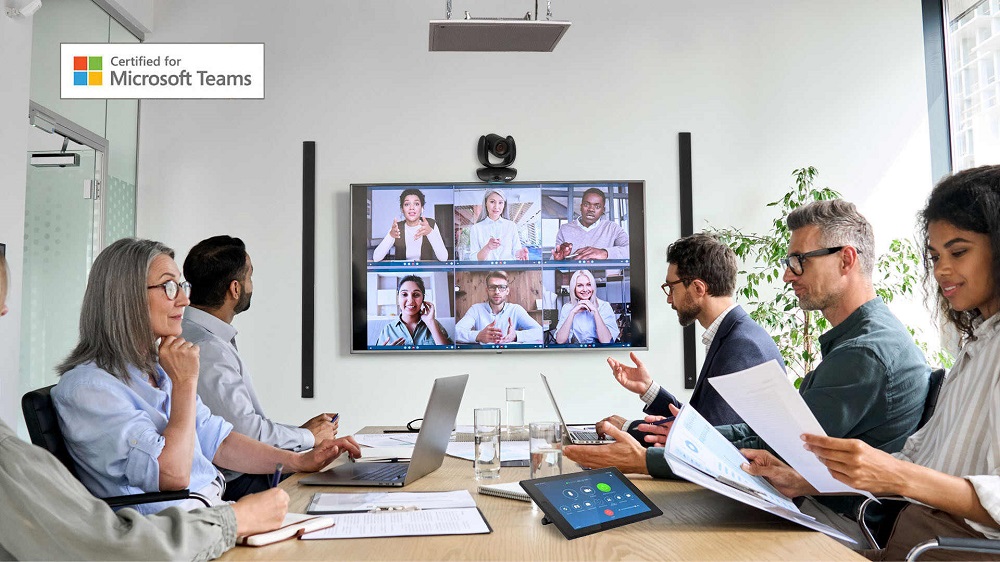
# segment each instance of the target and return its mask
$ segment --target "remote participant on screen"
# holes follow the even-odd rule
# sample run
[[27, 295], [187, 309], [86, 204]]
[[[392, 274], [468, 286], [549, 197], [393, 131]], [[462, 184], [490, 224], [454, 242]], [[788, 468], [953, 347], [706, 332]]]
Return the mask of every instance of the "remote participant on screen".
[[426, 200], [423, 192], [418, 189], [411, 188], [402, 191], [399, 200], [404, 221], [404, 225], [400, 227], [398, 219], [394, 218], [388, 232], [383, 240], [374, 251], [372, 260], [377, 262], [384, 260], [392, 248], [395, 260], [444, 261], [448, 260], [448, 253], [439, 230], [434, 220], [422, 216]]
[[570, 302], [564, 305], [560, 311], [555, 339], [558, 344], [571, 343], [610, 343], [618, 337], [620, 332], [615, 314], [608, 302], [598, 299], [596, 292], [596, 281], [593, 274], [587, 270], [578, 270], [572, 275], [570, 283]]
[[416, 345], [451, 345], [452, 341], [445, 329], [435, 318], [436, 308], [431, 302], [425, 300], [425, 287], [422, 279], [415, 275], [407, 275], [401, 279], [397, 289], [397, 302], [399, 309], [398, 319], [384, 326], [378, 336], [376, 345], [385, 346]]
[[499, 190], [490, 190], [485, 193], [481, 212], [477, 221], [470, 229], [470, 250], [474, 253], [476, 261], [497, 260], [526, 260], [528, 256], [528, 250], [522, 244], [516, 223], [509, 219], [505, 194]]
[[487, 274], [486, 283], [486, 302], [474, 303], [456, 326], [456, 338], [459, 343], [501, 344], [522, 343], [542, 343], [542, 328], [527, 312], [521, 305], [509, 302], [510, 286], [508, 275], [502, 271], [492, 271]]
[[606, 207], [606, 196], [600, 188], [590, 188], [585, 191], [580, 204], [580, 219], [561, 225], [557, 233], [555, 244], [552, 253], [552, 259], [557, 260], [574, 259], [579, 260], [629, 259], [629, 235], [618, 223], [607, 220], [601, 221]]

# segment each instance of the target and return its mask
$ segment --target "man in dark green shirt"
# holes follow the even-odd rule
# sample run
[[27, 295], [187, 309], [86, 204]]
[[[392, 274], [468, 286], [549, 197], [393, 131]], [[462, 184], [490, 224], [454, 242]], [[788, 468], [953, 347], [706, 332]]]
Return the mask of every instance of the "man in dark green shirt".
[[[871, 226], [852, 204], [841, 200], [814, 202], [793, 211], [786, 220], [792, 232], [784, 277], [785, 282], [791, 284], [802, 310], [819, 310], [833, 327], [819, 338], [823, 360], [814, 370], [806, 375], [799, 389], [801, 395], [827, 434], [834, 437], [857, 438], [888, 453], [900, 450], [906, 438], [916, 430], [928, 392], [929, 368], [923, 355], [904, 326], [875, 294], [871, 278], [874, 264], [874, 238]], [[617, 466], [623, 470], [666, 477], [673, 476], [663, 456], [663, 445], [670, 425], [656, 426], [647, 423], [637, 426], [640, 431], [658, 434], [657, 446], [645, 450], [630, 436], [611, 427], [607, 432], [619, 442], [605, 446], [598, 459], [591, 450], [585, 455], [575, 447], [566, 447], [565, 454], [569, 459], [586, 458], [588, 466]], [[719, 431], [739, 448], [768, 448], [746, 423], [716, 427]]]

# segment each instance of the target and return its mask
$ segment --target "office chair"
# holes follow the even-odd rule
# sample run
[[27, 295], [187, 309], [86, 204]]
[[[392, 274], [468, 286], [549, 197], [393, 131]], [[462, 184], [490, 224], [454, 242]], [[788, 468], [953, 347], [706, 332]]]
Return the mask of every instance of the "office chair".
[[[875, 500], [866, 497], [858, 509], [857, 520], [864, 536], [872, 548], [881, 549], [888, 540], [892, 525], [899, 513], [909, 502], [899, 496], [877, 498], [881, 503], [878, 516], [874, 516], [867, 511]], [[925, 552], [935, 549], [944, 549], [971, 552], [979, 552], [1000, 554], [1000, 540], [942, 537], [938, 537], [916, 545], [907, 555], [907, 560], [915, 560]], [[917, 430], [924, 426], [934, 413], [945, 376], [945, 369], [936, 369], [930, 374], [928, 394]]]
[[[67, 449], [50, 394], [53, 385], [28, 392], [22, 397], [22, 409], [31, 442], [53, 454], [68, 469], [71, 474], [79, 480], [79, 476], [74, 462]], [[147, 503], [191, 499], [195, 499], [210, 507], [211, 503], [205, 496], [185, 490], [157, 492], [100, 498], [112, 508]]]

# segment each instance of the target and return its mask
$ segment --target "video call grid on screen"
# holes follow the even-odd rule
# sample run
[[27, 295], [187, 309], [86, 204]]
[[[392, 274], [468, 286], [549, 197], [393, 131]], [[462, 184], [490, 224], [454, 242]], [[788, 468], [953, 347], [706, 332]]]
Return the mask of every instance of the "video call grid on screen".
[[[646, 348], [644, 182], [635, 181], [598, 181], [492, 184], [352, 184], [353, 337], [352, 352], [391, 350], [488, 351], [613, 347]], [[416, 307], [405, 298], [413, 292], [432, 305], [439, 332], [446, 336], [443, 341], [420, 323], [429, 316], [424, 306], [415, 330], [406, 329], [402, 307]], [[583, 251], [588, 240], [609, 255], [587, 256]], [[571, 250], [564, 245], [563, 256], [553, 255], [557, 241], [576, 242]], [[493, 338], [479, 335], [493, 318]], [[405, 276], [419, 277], [419, 284], [412, 281], [399, 286]], [[502, 311], [495, 317], [490, 309], [491, 301]], [[597, 317], [608, 330], [598, 329]]]

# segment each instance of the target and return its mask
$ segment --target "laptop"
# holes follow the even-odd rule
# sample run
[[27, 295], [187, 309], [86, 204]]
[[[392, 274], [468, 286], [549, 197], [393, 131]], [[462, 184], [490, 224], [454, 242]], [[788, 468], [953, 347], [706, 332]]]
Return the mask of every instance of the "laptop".
[[594, 425], [574, 426], [567, 425], [562, 415], [552, 392], [549, 384], [544, 374], [540, 374], [542, 381], [547, 392], [553, 407], [560, 422], [567, 440], [572, 444], [585, 445], [599, 445], [614, 442], [613, 438], [606, 436], [602, 437], [598, 436]]
[[468, 374], [435, 379], [410, 462], [388, 463], [346, 463], [325, 471], [312, 474], [301, 479], [300, 483], [306, 485], [339, 486], [378, 486], [401, 487], [411, 483], [434, 471], [441, 466], [455, 423], [468, 378]]

